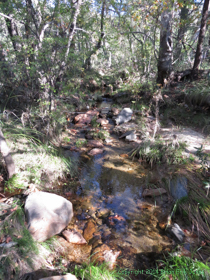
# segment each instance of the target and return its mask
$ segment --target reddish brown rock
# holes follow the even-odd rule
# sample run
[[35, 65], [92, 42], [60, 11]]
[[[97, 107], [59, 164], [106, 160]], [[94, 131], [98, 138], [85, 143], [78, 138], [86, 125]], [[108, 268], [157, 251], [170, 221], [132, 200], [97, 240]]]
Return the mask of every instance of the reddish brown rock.
[[115, 252], [109, 248], [106, 244], [101, 245], [103, 246], [98, 247], [93, 250], [92, 250], [91, 254], [92, 254], [91, 258], [91, 262], [93, 262], [97, 264], [102, 264], [100, 263], [106, 262], [108, 266], [110, 269], [114, 269], [114, 268], [116, 264], [117, 258], [120, 254], [122, 252], [118, 251], [115, 251]]
[[96, 121], [98, 123], [102, 126], [104, 126], [108, 124], [109, 122], [109, 121], [103, 118], [101, 118]]
[[103, 245], [92, 250], [91, 255], [91, 262], [93, 262], [97, 264], [100, 264], [104, 262], [104, 251], [109, 250], [111, 249], [105, 244], [103, 244]]
[[102, 143], [100, 142], [102, 141], [96, 140], [89, 140], [87, 144], [87, 147], [96, 148], [103, 148], [104, 147]]
[[64, 237], [65, 237], [68, 242], [80, 245], [86, 244], [87, 242], [79, 232], [74, 229], [67, 229], [69, 230], [64, 230], [62, 233]]
[[156, 189], [146, 189], [144, 190], [142, 195], [143, 197], [150, 196], [159, 196], [163, 194], [165, 194], [168, 192], [163, 188], [158, 188]]
[[89, 220], [86, 225], [84, 230], [83, 235], [86, 241], [90, 241], [88, 240], [92, 239], [93, 236], [96, 231], [97, 231], [96, 226], [96, 225], [93, 220]]
[[95, 155], [103, 153], [103, 149], [95, 148], [91, 150], [88, 154], [88, 155], [92, 156], [96, 156]]
[[88, 111], [84, 114], [80, 114], [76, 116], [75, 115], [74, 122], [74, 123], [85, 124], [90, 124], [91, 121], [94, 116], [98, 116], [99, 112], [95, 110], [91, 110], [93, 111]]
[[120, 110], [119, 112], [119, 109], [113, 107], [111, 110], [113, 114], [114, 116], [115, 114], [115, 116], [119, 114]]

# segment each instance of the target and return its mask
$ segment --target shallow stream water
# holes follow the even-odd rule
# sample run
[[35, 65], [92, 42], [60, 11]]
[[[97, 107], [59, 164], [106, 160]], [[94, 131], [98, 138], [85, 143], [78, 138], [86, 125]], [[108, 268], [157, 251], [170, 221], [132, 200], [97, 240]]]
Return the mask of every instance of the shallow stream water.
[[[82, 152], [68, 151], [68, 155], [78, 159], [80, 168], [79, 182], [70, 190], [74, 192], [74, 207], [75, 217], [71, 227], [77, 224], [79, 229], [83, 229], [84, 224], [91, 220], [95, 223], [95, 231], [100, 233], [100, 245], [105, 244], [114, 252], [119, 252], [117, 263], [121, 268], [130, 270], [141, 269], [145, 270], [150, 268], [158, 254], [168, 250], [172, 247], [173, 242], [165, 233], [161, 228], [161, 224], [166, 224], [172, 207], [170, 199], [166, 194], [157, 197], [143, 198], [142, 193], [145, 187], [152, 183], [158, 186], [158, 180], [161, 168], [157, 169], [146, 168], [135, 159], [128, 157], [128, 153], [133, 149], [133, 144], [118, 139], [116, 135], [111, 134], [109, 144], [105, 144], [103, 153], [92, 157], [88, 156], [86, 151]], [[107, 107], [111, 104], [103, 101], [101, 108]], [[142, 276], [132, 276], [136, 279], [143, 279]], [[81, 132], [78, 137], [84, 137], [83, 132]], [[109, 131], [114, 126], [110, 123]], [[69, 188], [64, 191], [68, 192]]]

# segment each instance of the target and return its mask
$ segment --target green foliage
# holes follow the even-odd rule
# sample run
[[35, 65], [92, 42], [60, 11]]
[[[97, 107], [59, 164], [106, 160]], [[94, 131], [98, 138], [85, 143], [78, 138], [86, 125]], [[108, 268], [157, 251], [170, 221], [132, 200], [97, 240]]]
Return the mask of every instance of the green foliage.
[[142, 160], [152, 165], [156, 163], [180, 164], [185, 163], [186, 163], [186, 161], [183, 156], [182, 153], [184, 150], [186, 146], [187, 145], [183, 143], [179, 143], [179, 147], [174, 147], [172, 143], [170, 145], [166, 145], [163, 141], [159, 140], [153, 142], [149, 140], [144, 142], [136, 149], [132, 152], [132, 156], [136, 156]]
[[44, 187], [45, 183], [49, 183], [50, 180], [52, 184], [57, 181], [59, 177], [62, 178], [64, 174], [69, 173], [73, 174], [76, 170], [76, 165], [70, 157], [66, 158], [64, 157], [62, 149], [58, 148], [54, 144], [49, 142], [43, 144], [38, 135], [43, 135], [43, 133], [37, 134], [35, 129], [28, 128], [26, 127], [22, 127], [11, 121], [9, 124], [2, 122], [4, 133], [9, 144], [12, 148], [14, 152], [13, 158], [15, 162], [17, 175], [15, 175], [6, 182], [6, 187], [8, 191], [12, 191], [16, 188], [20, 188], [22, 189], [28, 187], [29, 184], [33, 184], [37, 187]]
[[204, 81], [197, 82], [197, 81], [192, 83], [192, 84], [185, 92], [186, 97], [186, 101], [193, 105], [198, 106], [205, 106], [209, 107], [210, 95], [210, 88], [208, 84], [207, 86], [206, 80], [202, 80]]
[[90, 132], [90, 136], [94, 139], [99, 139], [104, 140], [109, 137], [109, 132], [105, 130], [101, 129], [102, 130], [98, 130], [92, 131]]
[[164, 261], [160, 261], [163, 266], [164, 266], [161, 270], [157, 265], [157, 269], [152, 271], [151, 274], [154, 278], [152, 279], [168, 280], [172, 279], [187, 280], [187, 279], [194, 280], [201, 280], [199, 279], [205, 280], [209, 279], [210, 275], [210, 268], [208, 265], [196, 260], [194, 260], [188, 257], [182, 256], [172, 256], [172, 255]]
[[202, 171], [206, 172], [204, 171], [208, 170], [209, 166], [209, 162], [210, 154], [203, 151], [203, 146], [202, 144], [200, 148], [196, 148], [195, 146], [196, 151], [197, 149], [196, 154], [201, 162], [202, 168], [201, 166]]
[[76, 277], [80, 277], [83, 280], [123, 280], [130, 279], [130, 277], [122, 274], [116, 270], [117, 269], [111, 270], [109, 269], [107, 264], [105, 263], [98, 265], [97, 266], [92, 263], [88, 264], [84, 264], [81, 266], [75, 266], [75, 270], [74, 273]]
[[86, 145], [87, 144], [87, 140], [77, 140], [76, 142], [76, 146], [79, 148]]
[[25, 226], [24, 222], [25, 222], [24, 218], [25, 216], [23, 210], [18, 206], [16, 211], [8, 215], [2, 222], [0, 226], [0, 236], [6, 236], [11, 238], [12, 242], [15, 242], [17, 244], [14, 247], [6, 249], [7, 248], [0, 248], [1, 257], [0, 266], [0, 279], [11, 279], [14, 272], [16, 276], [21, 272], [22, 266], [20, 263], [23, 264], [24, 262], [32, 268], [33, 268], [33, 262], [34, 256], [39, 253], [38, 245], [33, 239], [31, 235]]
[[102, 140], [104, 140], [109, 137], [109, 132], [105, 130], [101, 129], [97, 134], [97, 138], [98, 138]]
[[99, 125], [101, 124], [96, 122], [98, 118], [96, 117], [98, 116], [94, 116], [91, 121], [91, 126], [95, 128], [101, 126]]
[[11, 192], [15, 189], [24, 189], [24, 185], [21, 181], [20, 183], [20, 175], [18, 174], [14, 174], [7, 182], [6, 180], [5, 187], [6, 187], [5, 190]]
[[48, 250], [49, 251], [53, 252], [55, 251], [55, 247], [57, 244], [57, 240], [56, 236], [54, 236], [50, 238], [43, 242], [41, 242], [42, 246]]

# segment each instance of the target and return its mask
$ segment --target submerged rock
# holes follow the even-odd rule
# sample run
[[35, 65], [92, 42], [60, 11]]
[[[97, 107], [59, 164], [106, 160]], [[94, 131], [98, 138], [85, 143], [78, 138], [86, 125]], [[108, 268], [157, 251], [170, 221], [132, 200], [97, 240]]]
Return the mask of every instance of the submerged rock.
[[97, 231], [95, 222], [93, 220], [89, 220], [86, 225], [84, 230], [83, 235], [86, 241], [88, 241], [93, 238], [95, 232]]
[[68, 225], [71, 220], [73, 216], [73, 210], [72, 203], [66, 199], [62, 197], [55, 194], [44, 192], [36, 192], [30, 194], [27, 198], [25, 204], [25, 212], [28, 225], [28, 229], [32, 236], [36, 241], [42, 242], [59, 233]]
[[88, 154], [88, 155], [93, 156], [103, 153], [103, 149], [95, 148], [91, 150]]
[[97, 140], [89, 140], [87, 144], [87, 147], [94, 148], [103, 148], [104, 146], [101, 141]]
[[96, 248], [92, 250], [91, 255], [91, 262], [95, 262], [96, 264], [100, 264], [104, 262], [106, 262], [109, 268], [110, 269], [114, 269], [114, 268], [116, 264], [117, 259], [121, 252], [122, 251], [114, 251], [110, 249], [110, 247], [105, 244], [101, 245], [103, 246], [96, 247]]
[[117, 125], [119, 125], [130, 121], [132, 118], [133, 111], [129, 108], [124, 108], [119, 114], [116, 118], [115, 121]]
[[101, 109], [101, 114], [103, 115], [107, 115], [109, 113], [110, 109], [109, 107], [105, 107]]
[[57, 240], [58, 242], [58, 246], [54, 250], [63, 256], [70, 262], [74, 262], [80, 264], [81, 264], [88, 261], [86, 260], [89, 260], [92, 248], [93, 247], [87, 244], [81, 245], [74, 244], [67, 242], [64, 238], [60, 237], [59, 236]]

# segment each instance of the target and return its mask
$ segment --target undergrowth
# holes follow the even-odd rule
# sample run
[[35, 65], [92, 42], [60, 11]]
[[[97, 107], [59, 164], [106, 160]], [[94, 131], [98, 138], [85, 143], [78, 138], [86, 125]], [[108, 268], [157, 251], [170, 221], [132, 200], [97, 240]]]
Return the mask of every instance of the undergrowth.
[[144, 161], [148, 163], [152, 166], [157, 163], [177, 164], [181, 164], [186, 162], [182, 154], [186, 146], [184, 143], [179, 143], [178, 147], [172, 143], [168, 145], [166, 145], [163, 141], [159, 140], [153, 142], [149, 140], [142, 143], [139, 147], [135, 149], [131, 152], [131, 156], [133, 157], [135, 156]]
[[187, 103], [188, 101], [191, 105], [198, 106], [208, 106], [209, 108], [210, 102], [210, 86], [208, 85], [207, 84], [206, 80], [202, 80], [198, 82], [196, 81], [192, 82], [189, 88], [188, 87], [185, 92]]
[[172, 254], [169, 258], [165, 258], [165, 262], [164, 260], [159, 261], [161, 265], [162, 269], [158, 265], [151, 273], [151, 274], [154, 278], [152, 279], [167, 280], [173, 279], [186, 280], [201, 280], [199, 279], [205, 280], [210, 279], [210, 268], [208, 265], [196, 260], [194, 260], [188, 257], [182, 256], [172, 256]]
[[51, 142], [42, 142], [38, 137], [43, 134], [33, 129], [27, 128], [20, 125], [15, 126], [15, 123], [11, 124], [4, 123], [2, 122], [3, 131], [8, 143], [10, 147], [13, 152], [12, 156], [15, 163], [16, 169], [16, 175], [10, 179], [6, 182], [6, 186], [9, 191], [15, 188], [27, 188], [28, 185], [32, 184], [38, 187], [44, 188], [48, 185], [53, 185], [58, 179], [63, 177], [67, 174], [72, 174], [76, 172], [76, 163], [71, 158], [67, 158], [63, 155], [63, 151], [58, 147]]
[[[0, 250], [0, 279], [14, 279], [18, 278], [18, 275], [23, 273], [24, 270], [29, 267], [33, 268], [33, 262], [35, 255], [39, 255], [39, 250], [37, 244], [33, 239], [31, 235], [25, 226], [24, 214], [22, 208], [16, 205], [17, 210], [8, 215], [1, 223], [0, 228], [0, 237], [6, 236], [8, 242], [14, 242], [14, 244], [11, 248], [1, 247]], [[15, 278], [13, 275], [15, 272]]]

